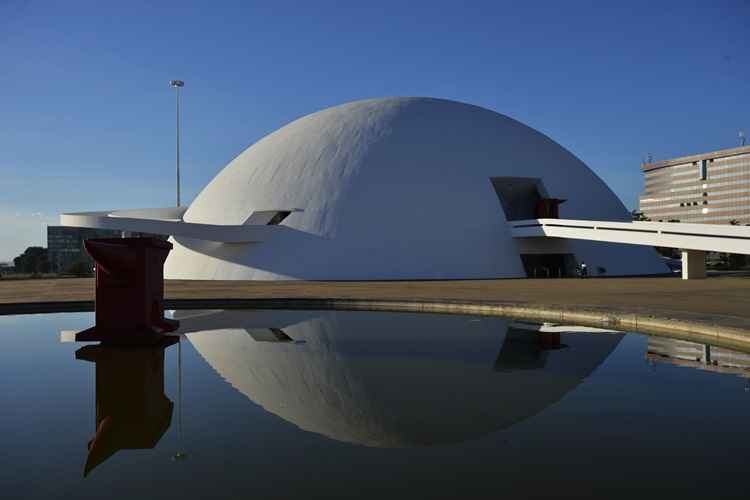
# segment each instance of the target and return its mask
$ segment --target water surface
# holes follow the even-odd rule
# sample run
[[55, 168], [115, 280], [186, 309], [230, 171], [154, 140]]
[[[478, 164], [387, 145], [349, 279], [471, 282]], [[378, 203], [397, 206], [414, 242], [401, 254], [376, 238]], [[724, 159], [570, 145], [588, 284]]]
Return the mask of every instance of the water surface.
[[4, 439], [0, 460], [0, 492], [3, 498], [381, 498], [385, 497], [434, 498], [626, 497], [667, 494], [747, 498], [746, 463], [750, 409], [748, 355], [674, 340], [559, 325], [536, 325], [509, 319], [420, 314], [318, 311], [180, 311], [182, 341], [167, 347], [124, 349], [60, 341], [60, 331], [85, 329], [94, 322], [90, 313], [0, 317], [0, 430]]

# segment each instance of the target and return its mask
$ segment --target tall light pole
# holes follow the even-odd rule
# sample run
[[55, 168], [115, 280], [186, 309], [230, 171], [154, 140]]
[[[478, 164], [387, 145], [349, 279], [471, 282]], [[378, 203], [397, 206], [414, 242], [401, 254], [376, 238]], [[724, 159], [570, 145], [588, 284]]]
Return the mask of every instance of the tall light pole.
[[176, 199], [178, 208], [181, 205], [180, 200], [180, 131], [179, 108], [179, 102], [180, 88], [184, 86], [184, 82], [180, 80], [171, 80], [169, 83], [171, 87], [176, 88], [176, 180], [177, 194]]

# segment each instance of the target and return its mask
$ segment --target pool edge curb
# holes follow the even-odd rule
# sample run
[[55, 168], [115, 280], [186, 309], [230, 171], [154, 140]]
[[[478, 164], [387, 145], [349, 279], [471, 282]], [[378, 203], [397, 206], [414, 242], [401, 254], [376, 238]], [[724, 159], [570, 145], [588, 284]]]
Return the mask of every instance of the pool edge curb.
[[[442, 314], [462, 314], [486, 316], [503, 316], [559, 323], [573, 323], [586, 326], [604, 327], [621, 330], [631, 330], [697, 340], [719, 341], [735, 345], [750, 346], [750, 320], [747, 321], [747, 329], [692, 319], [687, 319], [678, 312], [670, 316], [588, 306], [560, 306], [537, 304], [489, 301], [443, 300], [408, 300], [329, 298], [255, 298], [233, 299], [165, 299], [165, 308], [173, 309], [305, 309], [435, 313]], [[76, 312], [94, 311], [94, 301], [55, 301], [55, 302], [0, 303], [0, 315]]]

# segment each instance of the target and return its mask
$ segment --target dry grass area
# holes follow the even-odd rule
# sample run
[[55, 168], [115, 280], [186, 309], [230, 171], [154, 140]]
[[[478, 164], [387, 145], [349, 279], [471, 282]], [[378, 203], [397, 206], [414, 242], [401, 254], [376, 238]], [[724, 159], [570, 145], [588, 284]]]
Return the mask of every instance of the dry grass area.
[[[750, 278], [726, 276], [703, 280], [685, 281], [672, 277], [647, 278], [564, 279], [534, 280], [519, 279], [507, 280], [408, 281], [372, 282], [249, 282], [227, 281], [166, 281], [166, 297], [174, 299], [319, 298], [438, 299], [497, 301], [549, 305], [603, 307], [664, 314], [700, 315], [709, 320], [711, 316], [730, 316], [750, 320]], [[75, 301], [93, 300], [94, 282], [90, 277], [46, 280], [0, 281], [0, 303]]]

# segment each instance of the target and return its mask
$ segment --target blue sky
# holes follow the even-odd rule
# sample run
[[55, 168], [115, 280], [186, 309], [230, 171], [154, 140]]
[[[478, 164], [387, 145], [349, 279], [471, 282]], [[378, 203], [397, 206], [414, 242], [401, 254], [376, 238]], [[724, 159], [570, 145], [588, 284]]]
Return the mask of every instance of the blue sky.
[[47, 2], [0, 0], [0, 262], [43, 240], [44, 223], [56, 224], [58, 214], [65, 211], [172, 205], [174, 198], [174, 95], [166, 82], [175, 77], [186, 81], [183, 97], [183, 197], [189, 201], [232, 158], [258, 139], [297, 117], [346, 101], [388, 95], [436, 96], [473, 103], [511, 116], [543, 132], [573, 152], [597, 172], [632, 209], [642, 185], [639, 163], [649, 152], [657, 159], [738, 145], [738, 129], [750, 134], [750, 1], [612, 2], [399, 2], [166, 2]]

